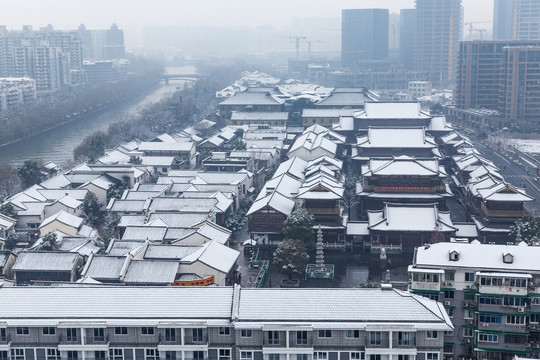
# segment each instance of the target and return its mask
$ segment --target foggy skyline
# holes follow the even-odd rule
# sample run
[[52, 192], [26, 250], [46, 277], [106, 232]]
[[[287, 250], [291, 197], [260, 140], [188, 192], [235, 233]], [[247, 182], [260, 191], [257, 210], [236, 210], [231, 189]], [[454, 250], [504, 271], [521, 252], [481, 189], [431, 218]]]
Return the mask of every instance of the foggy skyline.
[[[332, 1], [320, 0], [311, 1], [303, 0], [288, 1], [284, 0], [265, 1], [253, 0], [233, 0], [228, 2], [217, 0], [155, 0], [151, 1], [135, 0], [95, 0], [91, 1], [71, 0], [2, 0], [0, 19], [0, 25], [6, 25], [9, 30], [18, 30], [27, 24], [37, 28], [51, 24], [57, 29], [75, 29], [83, 22], [88, 29], [104, 29], [115, 23], [126, 31], [126, 42], [128, 46], [138, 42], [142, 28], [149, 26], [246, 26], [250, 27], [270, 25], [276, 29], [287, 27], [296, 19], [311, 18], [341, 18], [341, 9], [354, 8], [388, 8], [392, 12], [398, 12], [401, 8], [414, 8], [414, 0], [336, 0]], [[463, 0], [465, 15], [464, 22], [481, 22], [473, 25], [477, 28], [483, 28], [491, 32], [493, 11], [493, 0]]]

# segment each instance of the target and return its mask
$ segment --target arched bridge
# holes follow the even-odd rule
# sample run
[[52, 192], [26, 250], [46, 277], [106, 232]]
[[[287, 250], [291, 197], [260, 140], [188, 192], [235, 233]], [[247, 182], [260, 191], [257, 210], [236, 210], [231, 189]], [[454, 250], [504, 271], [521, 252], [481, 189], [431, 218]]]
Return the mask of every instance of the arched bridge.
[[207, 76], [206, 75], [196, 74], [176, 74], [164, 73], [161, 75], [161, 79], [162, 79], [168, 84], [171, 79], [177, 80], [181, 80], [194, 81], [205, 78], [207, 78]]

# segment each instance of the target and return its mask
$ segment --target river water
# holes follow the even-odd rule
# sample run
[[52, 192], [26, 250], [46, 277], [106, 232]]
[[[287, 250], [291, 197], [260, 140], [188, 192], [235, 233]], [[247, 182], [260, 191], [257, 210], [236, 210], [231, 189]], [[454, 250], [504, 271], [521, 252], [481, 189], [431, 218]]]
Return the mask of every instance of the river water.
[[[126, 112], [135, 113], [143, 106], [158, 101], [165, 96], [175, 91], [186, 83], [182, 80], [170, 80], [168, 85], [161, 83], [150, 89], [147, 93], [143, 93], [118, 105], [99, 113], [72, 122], [9, 145], [0, 148], [0, 165], [9, 164], [16, 165], [28, 160], [35, 160], [52, 161], [59, 165], [65, 170], [67, 170], [65, 166], [73, 161], [73, 151], [86, 136], [100, 130], [105, 131], [114, 120], [117, 114]], [[196, 68], [192, 66], [182, 66], [180, 67], [167, 67], [166, 71], [170, 74], [196, 74]]]

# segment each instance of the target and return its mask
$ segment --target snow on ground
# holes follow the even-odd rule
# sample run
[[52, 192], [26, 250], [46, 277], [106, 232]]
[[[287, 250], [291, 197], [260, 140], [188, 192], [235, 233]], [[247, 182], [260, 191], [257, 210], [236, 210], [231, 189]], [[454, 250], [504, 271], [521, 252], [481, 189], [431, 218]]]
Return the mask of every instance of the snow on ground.
[[515, 147], [519, 150], [523, 152], [529, 153], [540, 154], [540, 139], [508, 139], [508, 144], [509, 144]]

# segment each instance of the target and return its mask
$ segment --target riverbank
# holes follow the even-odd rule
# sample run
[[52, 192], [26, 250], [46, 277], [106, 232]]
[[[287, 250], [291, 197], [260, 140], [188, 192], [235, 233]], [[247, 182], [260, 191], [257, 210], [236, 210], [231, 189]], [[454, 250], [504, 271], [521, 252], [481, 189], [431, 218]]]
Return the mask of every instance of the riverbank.
[[153, 86], [146, 88], [142, 88], [132, 93], [107, 101], [106, 103], [93, 106], [88, 109], [84, 109], [82, 112], [75, 115], [66, 115], [67, 120], [60, 122], [53, 126], [34, 133], [32, 135], [16, 139], [10, 142], [4, 144], [0, 144], [0, 150], [4, 147], [12, 145], [24, 140], [28, 140], [58, 128], [77, 121], [81, 121], [86, 118], [96, 115], [98, 115], [108, 110], [114, 109], [125, 102], [144, 95], [158, 87], [161, 81], [157, 79]]

